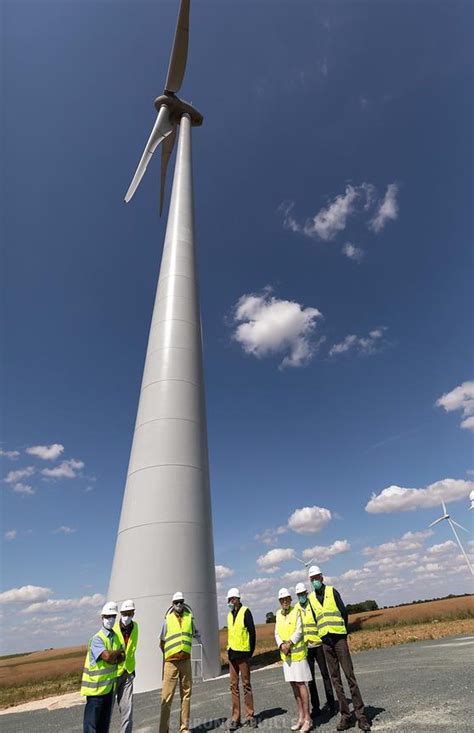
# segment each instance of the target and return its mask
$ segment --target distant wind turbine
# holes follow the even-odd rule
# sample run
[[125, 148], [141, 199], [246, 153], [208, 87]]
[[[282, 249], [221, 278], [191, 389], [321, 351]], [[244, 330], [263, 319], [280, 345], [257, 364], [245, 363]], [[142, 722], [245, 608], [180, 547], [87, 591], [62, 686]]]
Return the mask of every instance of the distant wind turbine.
[[451, 518], [447, 511], [444, 501], [442, 501], [443, 515], [439, 518], [430, 524], [429, 527], [432, 527], [446, 519], [451, 528], [457, 542], [465, 559], [469, 569], [474, 576], [474, 570], [466, 553], [455, 529], [455, 525], [466, 532], [470, 531], [464, 527]]
[[470, 496], [469, 496], [471, 504], [470, 508], [470, 512], [472, 510], [474, 510], [474, 489], [472, 492], [471, 490]]
[[314, 562], [314, 558], [307, 562], [295, 556], [295, 559], [302, 564], [303, 564], [305, 568], [307, 568]]

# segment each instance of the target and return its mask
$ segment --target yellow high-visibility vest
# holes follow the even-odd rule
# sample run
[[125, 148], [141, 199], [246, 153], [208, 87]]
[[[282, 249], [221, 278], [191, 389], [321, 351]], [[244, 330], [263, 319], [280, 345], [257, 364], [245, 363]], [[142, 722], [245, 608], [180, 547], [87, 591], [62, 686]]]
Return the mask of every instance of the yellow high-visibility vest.
[[125, 651], [125, 660], [117, 666], [117, 677], [121, 676], [125, 670], [130, 674], [135, 671], [135, 655], [138, 639], [138, 626], [136, 622], [132, 620], [133, 626], [127, 645], [125, 647], [125, 643], [119, 621], [114, 626], [114, 631], [118, 638], [121, 645]]
[[180, 623], [175, 613], [172, 611], [166, 615], [166, 636], [164, 642], [164, 652], [165, 660], [181, 651], [191, 654], [192, 642], [192, 614], [189, 610], [185, 609], [182, 614]]
[[244, 626], [244, 618], [247, 607], [241, 605], [234, 619], [233, 613], [230, 611], [227, 618], [228, 636], [228, 641], [227, 648], [236, 651], [250, 652], [250, 637], [248, 629]]
[[[285, 641], [288, 641], [297, 628], [297, 620], [300, 613], [299, 608], [291, 605], [289, 611], [285, 616], [280, 608], [276, 615], [276, 630], [279, 637]], [[295, 662], [305, 659], [307, 652], [303, 637], [297, 644], [297, 646], [293, 646], [289, 655], [285, 655], [280, 649], [280, 655], [282, 660], [288, 662]]]
[[304, 607], [299, 602], [295, 605], [299, 606], [301, 617], [305, 643], [316, 645], [321, 644], [321, 639], [317, 632], [317, 625], [315, 621], [316, 612], [314, 615], [309, 602], [308, 601]]
[[309, 596], [309, 602], [313, 604], [313, 608], [315, 612], [317, 623], [318, 636], [323, 637], [326, 633], [339, 634], [347, 634], [347, 630], [344, 621], [335, 601], [334, 594], [334, 587], [327, 585], [325, 588], [325, 592], [323, 604], [319, 602], [314, 591]]
[[[117, 675], [117, 664], [113, 664], [101, 659], [97, 660], [95, 664], [91, 666], [90, 657], [90, 650], [93, 638], [89, 642], [84, 665], [81, 686], [80, 694], [84, 696], [100, 696], [108, 694], [113, 689]], [[98, 636], [104, 643], [106, 651], [111, 651], [120, 649], [120, 643], [115, 633], [110, 638], [102, 629], [94, 636]]]

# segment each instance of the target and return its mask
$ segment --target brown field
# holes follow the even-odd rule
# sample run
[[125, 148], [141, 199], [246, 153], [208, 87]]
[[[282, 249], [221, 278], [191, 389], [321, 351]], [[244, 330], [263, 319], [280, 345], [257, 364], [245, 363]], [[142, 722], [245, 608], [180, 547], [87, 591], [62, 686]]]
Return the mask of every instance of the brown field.
[[[350, 645], [353, 652], [428, 639], [435, 639], [457, 634], [474, 634], [474, 596], [468, 596], [350, 615]], [[0, 708], [71, 691], [79, 690], [81, 674], [86, 650], [85, 646], [48, 650], [15, 656], [0, 658]], [[254, 658], [254, 665], [267, 664], [279, 658], [275, 649], [273, 624], [259, 624], [257, 628], [257, 646]], [[220, 630], [220, 639], [222, 663], [226, 664], [226, 630]]]

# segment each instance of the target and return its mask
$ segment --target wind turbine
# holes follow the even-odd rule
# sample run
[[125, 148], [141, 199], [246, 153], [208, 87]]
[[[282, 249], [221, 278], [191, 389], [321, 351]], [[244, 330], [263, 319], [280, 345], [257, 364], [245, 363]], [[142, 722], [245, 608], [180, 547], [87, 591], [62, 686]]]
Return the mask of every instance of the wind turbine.
[[305, 568], [309, 568], [313, 563], [314, 562], [314, 558], [309, 561], [305, 561], [295, 556], [295, 559], [302, 564], [303, 564]]
[[466, 553], [455, 529], [455, 525], [466, 532], [470, 531], [464, 527], [451, 518], [446, 508], [444, 501], [442, 501], [443, 515], [439, 518], [430, 524], [429, 527], [432, 527], [445, 520], [447, 521], [451, 528], [458, 544], [465, 559], [471, 574], [474, 574], [474, 570]]
[[130, 202], [157, 147], [162, 145], [160, 211], [163, 207], [166, 172], [179, 128], [176, 162], [158, 285], [150, 329], [142, 383], [108, 593], [108, 597], [119, 601], [128, 597], [135, 600], [141, 640], [137, 650], [137, 674], [135, 691], [143, 692], [161, 687], [161, 665], [157, 658], [157, 639], [173, 593], [178, 589], [183, 591], [186, 603], [193, 608], [203, 647], [203, 677], [213, 677], [221, 673], [208, 456], [200, 310], [194, 232], [193, 189], [191, 147], [191, 127], [202, 125], [203, 117], [194, 107], [176, 96], [183, 82], [188, 50], [190, 0], [181, 0], [177, 25], [164, 91], [155, 101], [157, 118], [125, 198]]
[[469, 497], [471, 504], [471, 505], [469, 509], [470, 511], [474, 510], [474, 490], [472, 491], [471, 492]]

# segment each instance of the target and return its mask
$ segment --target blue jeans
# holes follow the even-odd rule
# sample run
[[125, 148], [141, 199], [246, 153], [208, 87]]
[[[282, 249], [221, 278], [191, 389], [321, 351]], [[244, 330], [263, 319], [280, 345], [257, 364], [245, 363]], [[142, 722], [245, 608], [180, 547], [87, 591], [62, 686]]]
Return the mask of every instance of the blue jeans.
[[83, 733], [108, 733], [111, 719], [114, 697], [114, 692], [113, 690], [105, 695], [95, 696], [87, 696], [84, 714]]

